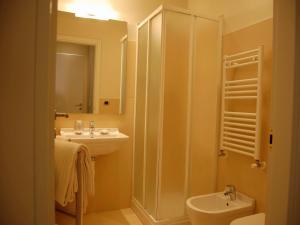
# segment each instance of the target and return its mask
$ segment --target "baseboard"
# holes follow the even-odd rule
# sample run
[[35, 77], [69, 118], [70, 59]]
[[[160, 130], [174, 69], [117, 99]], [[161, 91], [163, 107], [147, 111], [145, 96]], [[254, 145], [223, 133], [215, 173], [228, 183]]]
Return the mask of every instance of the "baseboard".
[[161, 220], [157, 220], [150, 215], [149, 214], [136, 199], [132, 199], [132, 209], [144, 225], [191, 225], [187, 216], [173, 218]]

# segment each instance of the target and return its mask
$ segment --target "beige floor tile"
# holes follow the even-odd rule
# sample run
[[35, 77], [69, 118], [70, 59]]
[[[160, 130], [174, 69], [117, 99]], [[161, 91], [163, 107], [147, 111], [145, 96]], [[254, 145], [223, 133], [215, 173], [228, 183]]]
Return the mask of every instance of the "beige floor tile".
[[[122, 210], [93, 213], [88, 213], [90, 214], [84, 216], [83, 224], [86, 225], [143, 225], [131, 209], [122, 209]], [[75, 219], [72, 217], [60, 212], [56, 212], [56, 224], [59, 225], [75, 225]]]

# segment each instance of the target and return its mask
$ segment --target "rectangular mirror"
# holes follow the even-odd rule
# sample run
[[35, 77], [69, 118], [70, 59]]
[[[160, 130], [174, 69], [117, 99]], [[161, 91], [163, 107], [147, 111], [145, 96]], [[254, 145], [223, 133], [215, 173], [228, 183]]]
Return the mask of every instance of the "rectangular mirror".
[[55, 107], [58, 112], [75, 113], [89, 113], [116, 114], [124, 112], [125, 99], [126, 57], [126, 42], [127, 26], [126, 22], [110, 20], [106, 21], [75, 17], [73, 13], [58, 12], [57, 23], [56, 69], [56, 86]]

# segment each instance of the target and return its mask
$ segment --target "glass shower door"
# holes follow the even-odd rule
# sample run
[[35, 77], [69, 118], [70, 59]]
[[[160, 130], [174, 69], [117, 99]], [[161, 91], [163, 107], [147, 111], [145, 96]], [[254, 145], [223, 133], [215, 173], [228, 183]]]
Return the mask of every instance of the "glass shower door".
[[135, 124], [135, 133], [134, 144], [135, 148], [134, 157], [134, 181], [133, 194], [135, 199], [142, 205], [144, 204], [144, 156], [145, 158], [144, 151], [145, 120], [146, 94], [147, 57], [148, 57], [147, 47], [148, 45], [148, 25], [146, 22], [138, 31], [138, 56], [137, 60], [138, 68], [137, 66], [136, 95], [136, 101]]
[[149, 55], [147, 95], [147, 102], [146, 125], [146, 138], [145, 177], [145, 208], [149, 214], [156, 218], [157, 199], [158, 185], [158, 156], [160, 141], [160, 135], [161, 125], [160, 121], [161, 101], [161, 75], [162, 35], [162, 14], [160, 13], [154, 17], [150, 20], [149, 47]]
[[164, 12], [165, 34], [165, 40], [163, 44], [165, 49], [164, 60], [164, 92], [163, 127], [162, 140], [163, 138], [161, 157], [160, 180], [158, 212], [158, 219], [176, 218], [183, 217], [185, 213], [185, 202], [187, 194], [189, 141], [189, 126], [190, 88], [192, 72], [192, 62], [191, 51], [193, 42], [192, 33], [193, 17], [189, 15], [168, 11]]

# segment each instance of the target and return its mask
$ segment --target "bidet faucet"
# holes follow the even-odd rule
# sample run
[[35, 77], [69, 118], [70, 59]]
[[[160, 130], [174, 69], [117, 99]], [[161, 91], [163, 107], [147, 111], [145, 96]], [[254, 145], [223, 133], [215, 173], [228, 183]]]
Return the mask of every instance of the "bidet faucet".
[[224, 192], [225, 197], [226, 196], [229, 196], [231, 201], [237, 200], [236, 199], [236, 189], [234, 185], [226, 185]]
[[95, 122], [93, 121], [89, 121], [89, 129], [90, 137], [93, 138], [94, 136], [95, 126]]

